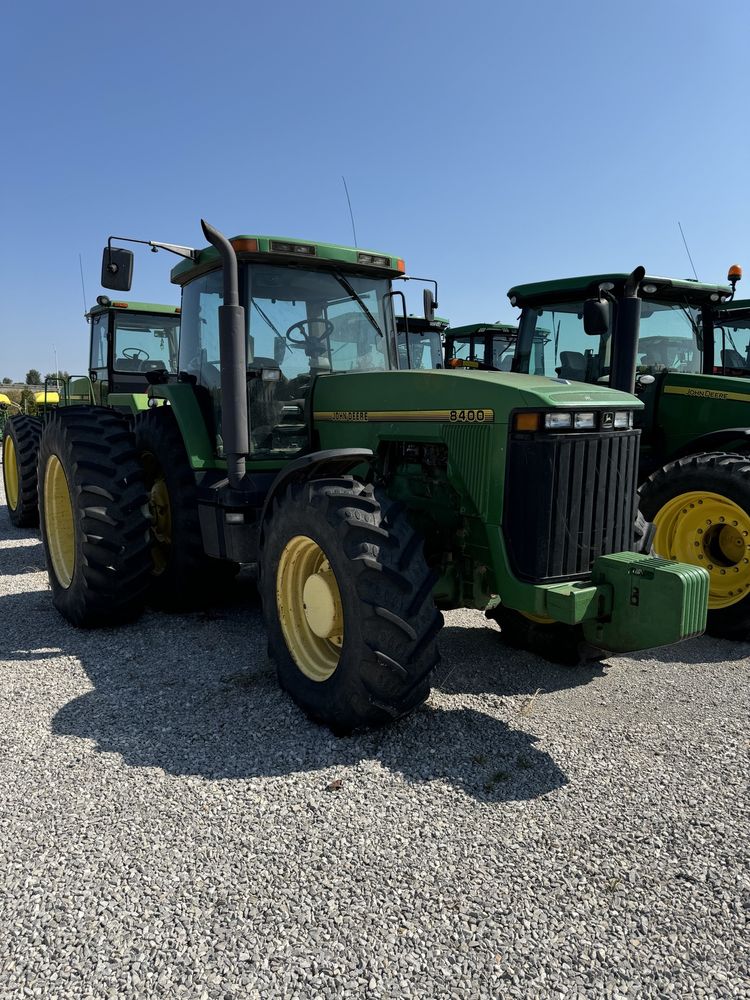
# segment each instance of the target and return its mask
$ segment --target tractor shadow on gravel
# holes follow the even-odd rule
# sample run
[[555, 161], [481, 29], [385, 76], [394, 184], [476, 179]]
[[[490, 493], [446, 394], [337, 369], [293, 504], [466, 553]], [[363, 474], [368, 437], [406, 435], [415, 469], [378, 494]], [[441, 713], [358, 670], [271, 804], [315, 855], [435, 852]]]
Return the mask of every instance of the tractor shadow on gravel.
[[[131, 626], [87, 632], [71, 628], [52, 608], [47, 590], [0, 596], [0, 612], [14, 627], [1, 644], [0, 659], [31, 664], [42, 674], [57, 669], [56, 661], [73, 656], [79, 660], [92, 686], [59, 709], [51, 720], [51, 730], [57, 737], [73, 737], [94, 742], [96, 752], [117, 755], [128, 767], [153, 767], [175, 776], [199, 776], [212, 781], [309, 774], [334, 768], [353, 768], [370, 761], [416, 785], [438, 780], [482, 801], [495, 802], [532, 799], [564, 786], [568, 779], [549, 754], [537, 748], [533, 736], [473, 707], [441, 707], [429, 703], [388, 729], [339, 738], [307, 719], [278, 686], [274, 669], [266, 656], [266, 635], [253, 586], [240, 584], [232, 601], [211, 611], [177, 616], [149, 613]], [[326, 786], [331, 779], [330, 773], [319, 776]]]
[[477, 614], [477, 628], [445, 626], [439, 636], [442, 661], [432, 686], [449, 694], [491, 694], [497, 696], [531, 695], [540, 690], [547, 693], [579, 687], [590, 683], [605, 674], [606, 662], [595, 660], [576, 666], [558, 665], [530, 652], [513, 648], [503, 643], [498, 627]]
[[0, 574], [5, 576], [20, 575], [36, 572], [43, 572], [46, 568], [44, 553], [39, 536], [29, 535], [26, 544], [0, 548]]

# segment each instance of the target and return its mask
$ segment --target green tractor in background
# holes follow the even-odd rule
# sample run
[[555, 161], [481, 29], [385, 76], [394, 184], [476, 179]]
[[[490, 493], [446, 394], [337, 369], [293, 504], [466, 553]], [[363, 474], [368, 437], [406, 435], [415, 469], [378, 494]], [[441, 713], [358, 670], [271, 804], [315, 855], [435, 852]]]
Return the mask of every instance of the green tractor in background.
[[[642, 299], [637, 364], [625, 373], [630, 346], [620, 338], [616, 317], [629, 305], [625, 296], [626, 274], [605, 274], [520, 285], [509, 290], [510, 302], [521, 309], [514, 370], [590, 384], [597, 388], [608, 383], [616, 367], [624, 374], [645, 406], [636, 416], [643, 435], [639, 466], [640, 510], [655, 525], [654, 548], [660, 556], [705, 567], [710, 575], [708, 630], [716, 636], [750, 639], [750, 390], [748, 358], [749, 312], [742, 303], [730, 303], [737, 277], [730, 272], [731, 287], [645, 275], [638, 288]], [[590, 337], [584, 327], [585, 302], [593, 298], [600, 303], [601, 316]], [[537, 335], [542, 325], [548, 333], [542, 354], [535, 347]]]
[[[183, 291], [178, 373], [150, 382], [147, 396], [155, 404], [129, 418], [101, 406], [61, 407], [44, 426], [39, 457], [42, 532], [54, 605], [75, 626], [90, 627], [132, 619], [144, 606], [149, 586], [168, 590], [185, 577], [207, 590], [210, 585], [195, 557], [256, 568], [269, 646], [281, 684], [310, 716], [340, 731], [380, 725], [409, 712], [428, 696], [443, 608], [501, 606], [508, 615], [569, 631], [601, 650], [621, 652], [679, 641], [704, 630], [708, 583], [707, 571], [635, 553], [632, 548], [639, 432], [632, 427], [639, 401], [606, 385], [584, 388], [543, 377], [490, 372], [400, 369], [393, 282], [405, 275], [402, 261], [390, 255], [316, 242], [242, 235], [229, 240], [203, 222], [208, 248], [171, 248], [185, 258], [171, 272]], [[102, 284], [121, 292], [131, 287], [132, 253], [109, 242], [104, 254]], [[162, 514], [147, 506], [150, 483], [161, 483]], [[631, 311], [631, 343], [637, 339], [637, 311]]]
[[422, 317], [413, 315], [399, 314], [396, 318], [398, 365], [399, 369], [435, 369], [444, 367], [444, 338], [449, 325], [448, 320], [437, 316], [431, 317]]
[[486, 324], [481, 323], [450, 328], [445, 335], [445, 366], [453, 369], [460, 368], [470, 368], [489, 371], [510, 371], [513, 355], [517, 331], [514, 325], [498, 323]]
[[90, 327], [89, 373], [85, 376], [74, 376], [65, 380], [51, 380], [44, 390], [35, 393], [34, 414], [18, 413], [6, 418], [2, 439], [4, 487], [10, 520], [17, 528], [38, 526], [37, 469], [39, 442], [44, 421], [55, 408], [79, 405], [109, 406], [118, 411], [134, 413], [148, 406], [147, 390], [150, 379], [158, 379], [176, 371], [180, 319], [178, 307], [148, 303], [113, 301], [101, 295], [86, 317]]

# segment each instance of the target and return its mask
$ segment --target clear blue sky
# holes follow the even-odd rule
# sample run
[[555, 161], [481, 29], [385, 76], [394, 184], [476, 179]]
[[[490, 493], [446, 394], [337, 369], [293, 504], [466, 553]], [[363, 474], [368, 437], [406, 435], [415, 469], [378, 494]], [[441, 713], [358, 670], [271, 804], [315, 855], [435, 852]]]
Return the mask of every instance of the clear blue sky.
[[[52, 370], [54, 343], [61, 367], [79, 373], [88, 366], [79, 261], [82, 257], [88, 305], [99, 293], [100, 250], [110, 233], [201, 246], [201, 215], [228, 233], [260, 232], [351, 244], [351, 227], [340, 175], [349, 181], [360, 245], [402, 255], [410, 272], [440, 280], [440, 311], [456, 324], [513, 317], [504, 293], [516, 282], [644, 265], [649, 272], [688, 277], [691, 272], [676, 222], [682, 221], [700, 278], [721, 281], [732, 261], [750, 265], [748, 179], [748, 8], [741, 4], [712, 7], [694, 0], [622, 3], [496, 2], [365, 4], [335, 0], [256, 2], [50, 3], [46, 0], [7, 7], [0, 44], [3, 140], [0, 165], [3, 235], [0, 257], [0, 376], [22, 378], [29, 367]], [[176, 257], [137, 252], [133, 299], [178, 302], [167, 275]]]

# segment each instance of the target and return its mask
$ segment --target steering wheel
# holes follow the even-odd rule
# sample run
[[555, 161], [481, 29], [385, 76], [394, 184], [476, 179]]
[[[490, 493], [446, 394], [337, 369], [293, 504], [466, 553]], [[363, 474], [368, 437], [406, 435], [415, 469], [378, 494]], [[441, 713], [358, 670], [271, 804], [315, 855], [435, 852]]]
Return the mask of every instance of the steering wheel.
[[136, 360], [141, 359], [146, 360], [150, 360], [150, 355], [145, 350], [135, 347], [129, 347], [123, 349], [121, 353], [123, 358], [131, 360]]
[[[285, 332], [285, 339], [292, 345], [309, 347], [313, 346], [319, 350], [322, 342], [334, 332], [334, 326], [332, 322], [324, 318], [316, 318], [312, 319], [303, 319], [291, 325]], [[305, 332], [305, 327], [311, 328], [315, 324], [323, 326], [323, 333], [317, 336], [313, 335], [311, 331]], [[300, 334], [299, 338], [290, 336], [295, 330], [299, 330]]]

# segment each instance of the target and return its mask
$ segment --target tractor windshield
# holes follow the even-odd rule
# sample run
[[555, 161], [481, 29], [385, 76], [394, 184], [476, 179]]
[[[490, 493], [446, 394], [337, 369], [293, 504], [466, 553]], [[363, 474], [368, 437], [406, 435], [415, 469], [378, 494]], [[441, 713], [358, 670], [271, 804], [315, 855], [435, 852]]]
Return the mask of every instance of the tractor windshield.
[[180, 315], [171, 315], [116, 311], [114, 321], [114, 369], [119, 372], [146, 372], [160, 369], [169, 372], [177, 372], [177, 365], [180, 322]]
[[[583, 326], [583, 301], [550, 304], [538, 309], [524, 307], [521, 318], [517, 351], [519, 371], [592, 383], [609, 381], [612, 336], [592, 337], [585, 334]], [[643, 374], [670, 370], [698, 374], [701, 370], [701, 353], [699, 349], [700, 314], [698, 309], [674, 303], [659, 303], [644, 301], [642, 307], [638, 353], [638, 371]]]
[[381, 370], [388, 367], [388, 334], [392, 328], [392, 312], [386, 294], [391, 286], [386, 279], [284, 266], [249, 264], [246, 268], [248, 339], [248, 366], [278, 366], [286, 379], [314, 373], [360, 370]]
[[[283, 379], [292, 379], [303, 375], [356, 370], [375, 370], [388, 368], [388, 343], [392, 336], [392, 311], [388, 297], [389, 283], [388, 279], [352, 274], [340, 277], [334, 273], [286, 265], [246, 264], [241, 269], [246, 310], [248, 369], [279, 368]], [[182, 341], [180, 347], [180, 368], [197, 376], [198, 382], [211, 389], [220, 385], [218, 308], [222, 300], [222, 271], [217, 269], [197, 279], [184, 288]]]
[[733, 318], [730, 313], [725, 320], [715, 323], [715, 348], [714, 357], [718, 363], [714, 365], [714, 373], [743, 377], [750, 377], [750, 315], [746, 318]]

